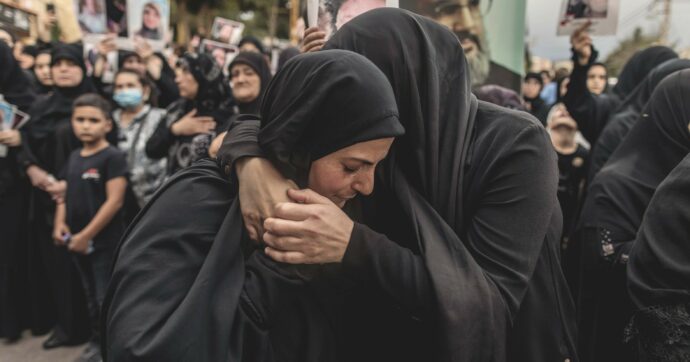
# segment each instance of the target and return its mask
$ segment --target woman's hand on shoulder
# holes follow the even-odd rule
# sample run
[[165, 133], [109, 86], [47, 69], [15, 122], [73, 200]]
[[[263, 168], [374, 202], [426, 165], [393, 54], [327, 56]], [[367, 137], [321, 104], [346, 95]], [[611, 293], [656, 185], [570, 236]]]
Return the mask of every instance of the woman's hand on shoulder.
[[269, 218], [264, 222], [265, 234], [263, 235], [264, 241], [268, 246], [265, 251], [268, 256], [279, 262], [294, 264], [320, 264], [341, 262], [348, 246], [354, 225], [353, 221], [335, 204], [327, 198], [311, 190], [291, 190], [287, 193], [294, 202], [282, 203], [276, 206], [275, 217]]
[[242, 215], [250, 238], [255, 241], [261, 241], [264, 233], [264, 220], [275, 215], [276, 204], [290, 202], [287, 191], [291, 189], [297, 189], [297, 184], [287, 179], [266, 159], [258, 157], [247, 157], [238, 160], [236, 166], [239, 183], [239, 197]]

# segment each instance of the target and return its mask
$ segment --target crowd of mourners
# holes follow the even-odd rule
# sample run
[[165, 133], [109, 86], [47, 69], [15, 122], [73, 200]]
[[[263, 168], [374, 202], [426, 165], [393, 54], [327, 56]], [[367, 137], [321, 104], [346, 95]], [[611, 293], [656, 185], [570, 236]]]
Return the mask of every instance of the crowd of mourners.
[[468, 61], [456, 34], [430, 19], [400, 9], [374, 9], [351, 20], [328, 39], [316, 29], [308, 29], [300, 49], [289, 48], [273, 63], [260, 40], [249, 36], [240, 42], [241, 52], [225, 67], [210, 55], [189, 48], [165, 55], [143, 42], [132, 51], [117, 50], [110, 37], [86, 54], [81, 43], [39, 42], [31, 46], [0, 28], [0, 99], [31, 117], [20, 129], [0, 128], [0, 337], [12, 344], [30, 333], [44, 336], [43, 349], [86, 344], [80, 361], [690, 361], [690, 205], [690, 62], [666, 46], [653, 46], [634, 53], [613, 83], [585, 26], [571, 35], [572, 68], [526, 74], [520, 93], [495, 85], [472, 85]]

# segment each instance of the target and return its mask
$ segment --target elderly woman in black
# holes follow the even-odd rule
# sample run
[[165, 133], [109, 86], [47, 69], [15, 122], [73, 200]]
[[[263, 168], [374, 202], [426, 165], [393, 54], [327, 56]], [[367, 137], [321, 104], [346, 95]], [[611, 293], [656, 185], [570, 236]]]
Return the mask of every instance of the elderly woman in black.
[[579, 309], [581, 354], [589, 360], [600, 361], [631, 360], [626, 354], [628, 350], [623, 346], [623, 330], [632, 313], [630, 300], [627, 294], [625, 273], [629, 255], [646, 209], [657, 186], [690, 151], [690, 135], [686, 102], [690, 94], [690, 70], [686, 69], [669, 75], [657, 87], [643, 111], [643, 115], [592, 182], [582, 209], [577, 239], [581, 253], [578, 279], [575, 284], [575, 294]]
[[[345, 276], [356, 281], [354, 291], [344, 296], [339, 328], [341, 360], [376, 361], [464, 360], [469, 361], [555, 361], [575, 358], [573, 306], [559, 264], [560, 211], [556, 196], [557, 176], [556, 156], [545, 131], [533, 117], [478, 101], [470, 92], [469, 70], [460, 45], [454, 34], [430, 20], [399, 9], [379, 9], [363, 14], [344, 25], [323, 48], [353, 50], [369, 58], [386, 74], [394, 89], [406, 135], [396, 140], [378, 176], [378, 187], [372, 197], [363, 199], [361, 224], [314, 207], [309, 191], [288, 191], [290, 199], [306, 205], [288, 203], [275, 208], [276, 202], [289, 202], [284, 191], [291, 187], [267, 161], [260, 158], [262, 150], [251, 143], [251, 123], [234, 123], [218, 155], [227, 172], [236, 160], [241, 204], [249, 234], [268, 243], [267, 254], [275, 260], [294, 264], [339, 262]], [[324, 233], [327, 224], [330, 231], [336, 225], [339, 232]]]
[[170, 175], [179, 170], [189, 166], [193, 162], [204, 157], [208, 157], [208, 152], [211, 142], [219, 129], [226, 130], [228, 118], [232, 115], [232, 100], [229, 87], [225, 82], [222, 71], [213, 58], [206, 54], [187, 54], [179, 59], [176, 70], [176, 80], [181, 98], [169, 106], [163, 119], [154, 133], [149, 139], [146, 146], [146, 153], [149, 158], [154, 159], [168, 158], [167, 174]]
[[[338, 321], [338, 302], [351, 283], [339, 273], [337, 265], [295, 267], [273, 262], [245, 236], [235, 185], [227, 181], [216, 163], [206, 159], [174, 175], [138, 215], [119, 246], [112, 279], [103, 309], [106, 359], [117, 361], [145, 360], [244, 361], [328, 361], [337, 359], [337, 335], [331, 325]], [[346, 196], [372, 193], [375, 167], [386, 156], [394, 137], [402, 134], [392, 90], [381, 71], [363, 57], [351, 52], [335, 50], [299, 56], [290, 61], [269, 86], [261, 110], [261, 131], [258, 137], [262, 149], [275, 165], [294, 177], [302, 187], [309, 187], [320, 204], [334, 206], [331, 211], [342, 215]]]

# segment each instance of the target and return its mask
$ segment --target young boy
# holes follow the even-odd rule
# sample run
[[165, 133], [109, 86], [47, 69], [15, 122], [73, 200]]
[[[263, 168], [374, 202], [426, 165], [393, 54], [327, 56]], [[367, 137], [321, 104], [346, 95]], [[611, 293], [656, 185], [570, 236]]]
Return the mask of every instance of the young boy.
[[125, 155], [107, 142], [106, 136], [112, 129], [109, 104], [97, 94], [84, 94], [74, 101], [71, 122], [74, 133], [84, 146], [74, 151], [70, 156], [60, 176], [68, 183], [63, 204], [58, 201], [55, 219], [54, 238], [58, 244], [64, 245], [72, 252], [82, 280], [88, 304], [93, 335], [92, 340], [80, 360], [89, 361], [100, 361], [99, 311], [110, 276], [111, 263], [116, 245], [124, 230], [124, 226], [120, 210], [123, 204], [126, 186], [127, 165]]

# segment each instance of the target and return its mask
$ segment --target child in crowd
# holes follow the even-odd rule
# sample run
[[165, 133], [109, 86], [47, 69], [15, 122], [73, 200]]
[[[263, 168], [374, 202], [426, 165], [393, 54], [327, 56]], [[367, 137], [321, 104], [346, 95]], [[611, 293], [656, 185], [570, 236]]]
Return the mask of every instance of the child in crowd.
[[111, 263], [116, 245], [124, 230], [124, 225], [121, 213], [127, 182], [127, 166], [125, 154], [109, 144], [105, 137], [113, 128], [109, 103], [97, 94], [85, 94], [75, 100], [71, 120], [72, 127], [76, 137], [82, 142], [82, 147], [72, 152], [61, 174], [61, 178], [68, 182], [64, 200], [59, 200], [55, 216], [54, 237], [57, 244], [64, 245], [72, 252], [82, 280], [88, 304], [93, 335], [92, 339], [80, 360], [87, 361], [100, 361], [99, 312], [110, 276]]

